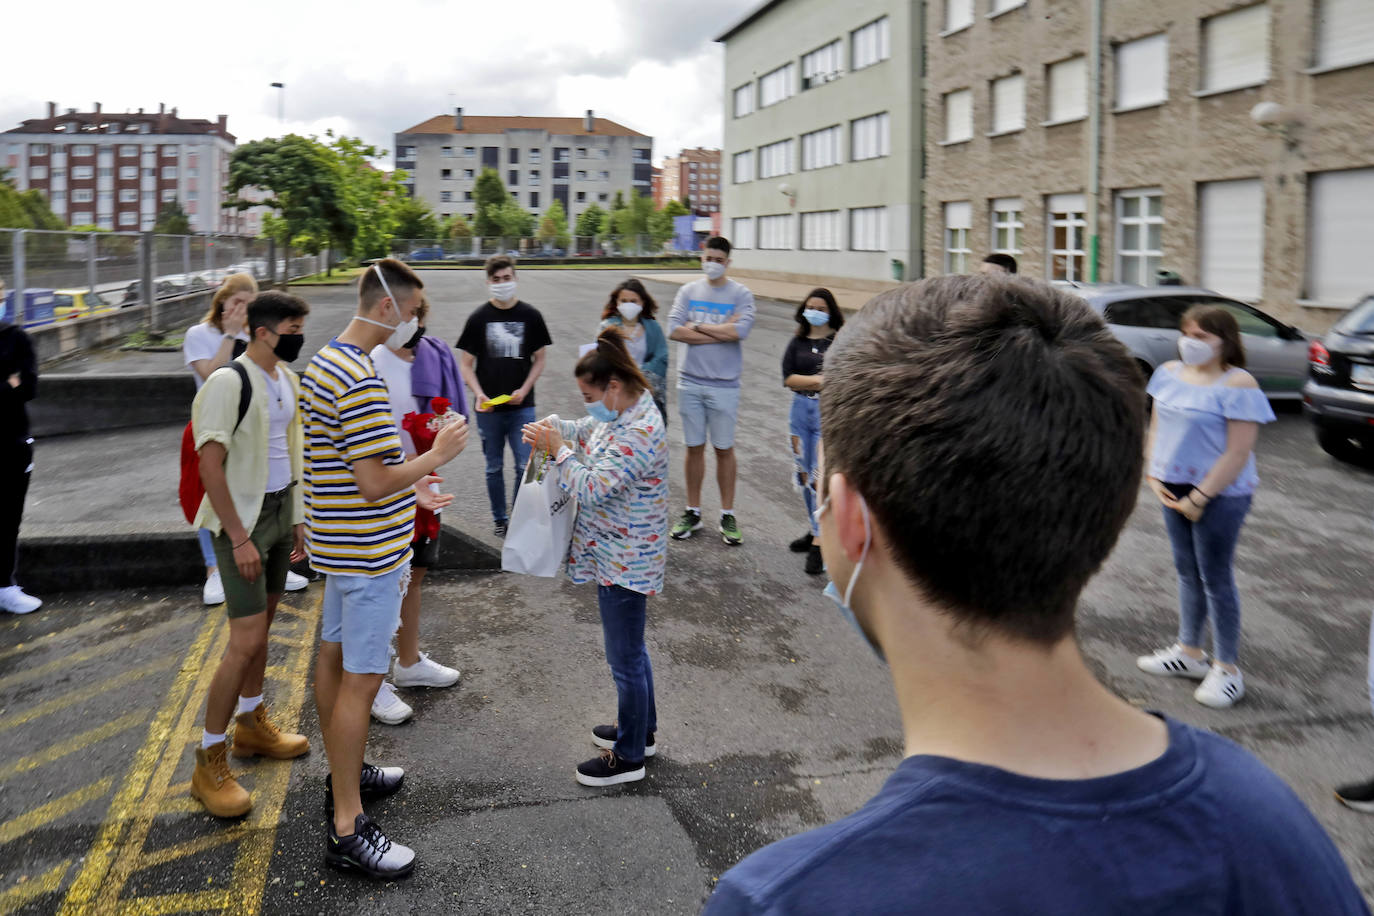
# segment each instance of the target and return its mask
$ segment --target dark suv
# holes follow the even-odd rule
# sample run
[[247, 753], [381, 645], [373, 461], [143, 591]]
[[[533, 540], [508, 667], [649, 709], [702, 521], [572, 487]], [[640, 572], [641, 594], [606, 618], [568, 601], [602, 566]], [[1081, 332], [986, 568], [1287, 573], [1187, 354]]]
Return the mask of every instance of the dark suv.
[[1312, 341], [1309, 350], [1309, 378], [1303, 389], [1304, 410], [1315, 426], [1318, 442], [1325, 451], [1339, 459], [1374, 467], [1374, 295], [1368, 295], [1334, 325], [1323, 339]]

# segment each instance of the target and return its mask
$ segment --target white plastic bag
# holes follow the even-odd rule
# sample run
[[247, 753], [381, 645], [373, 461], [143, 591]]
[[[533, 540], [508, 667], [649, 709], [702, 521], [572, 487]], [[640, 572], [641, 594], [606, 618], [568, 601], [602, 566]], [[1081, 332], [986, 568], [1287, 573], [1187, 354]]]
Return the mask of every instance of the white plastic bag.
[[532, 452], [527, 465], [509, 522], [502, 552], [502, 570], [544, 577], [555, 577], [566, 559], [570, 546], [577, 509], [576, 499], [558, 486], [558, 470], [546, 452]]

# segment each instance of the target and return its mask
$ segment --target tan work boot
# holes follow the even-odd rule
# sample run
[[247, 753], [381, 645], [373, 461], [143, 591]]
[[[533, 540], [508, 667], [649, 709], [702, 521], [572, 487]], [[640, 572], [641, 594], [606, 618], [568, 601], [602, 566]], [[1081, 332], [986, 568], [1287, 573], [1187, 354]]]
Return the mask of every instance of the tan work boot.
[[227, 746], [224, 741], [207, 748], [197, 748], [195, 752], [196, 762], [191, 782], [190, 794], [201, 801], [211, 814], [220, 817], [237, 817], [245, 814], [252, 808], [252, 801], [248, 792], [239, 785], [230, 772], [226, 758]]
[[275, 759], [291, 759], [309, 752], [309, 742], [305, 736], [298, 734], [282, 733], [268, 717], [266, 704], [262, 704], [252, 711], [235, 716], [235, 728], [232, 752], [235, 757], [251, 757], [257, 755]]

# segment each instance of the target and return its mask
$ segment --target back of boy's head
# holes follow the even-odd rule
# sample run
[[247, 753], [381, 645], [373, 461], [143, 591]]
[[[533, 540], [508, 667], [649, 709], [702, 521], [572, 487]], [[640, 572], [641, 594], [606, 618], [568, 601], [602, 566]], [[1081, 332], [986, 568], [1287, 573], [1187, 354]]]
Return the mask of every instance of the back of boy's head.
[[901, 569], [917, 588], [974, 638], [993, 633], [1049, 647], [1073, 631], [1074, 608], [1082, 588], [1110, 552], [1135, 503], [1142, 467], [1145, 396], [1142, 376], [1130, 355], [1082, 300], [1041, 282], [1001, 274], [938, 277], [902, 286], [874, 297], [838, 334], [826, 357], [822, 423], [826, 474], [841, 471], [866, 501]]
[[273, 331], [283, 321], [295, 318], [303, 318], [309, 314], [309, 305], [303, 298], [277, 290], [268, 290], [257, 294], [247, 307], [247, 320], [251, 335], [261, 326]]
[[[388, 297], [387, 288], [396, 297], [412, 290], [423, 289], [424, 283], [413, 269], [400, 260], [392, 258], [385, 258], [375, 262], [364, 270], [359, 281], [359, 305], [366, 310], [371, 310], [384, 298]], [[379, 272], [385, 277], [385, 286], [379, 276]]]

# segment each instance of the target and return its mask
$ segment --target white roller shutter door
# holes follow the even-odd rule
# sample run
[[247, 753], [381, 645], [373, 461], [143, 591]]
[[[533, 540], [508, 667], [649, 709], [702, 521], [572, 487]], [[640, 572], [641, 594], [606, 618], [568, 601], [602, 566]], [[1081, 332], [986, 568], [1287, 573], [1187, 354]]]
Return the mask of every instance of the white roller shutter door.
[[1339, 305], [1352, 305], [1358, 297], [1374, 291], [1374, 262], [1371, 258], [1371, 240], [1374, 234], [1374, 167], [1313, 174], [1309, 182], [1309, 220], [1308, 297], [1324, 303]]
[[1261, 298], [1263, 254], [1264, 192], [1259, 178], [1201, 184], [1199, 188], [1199, 243], [1201, 251], [1200, 283], [1204, 287], [1235, 298], [1255, 300]]

